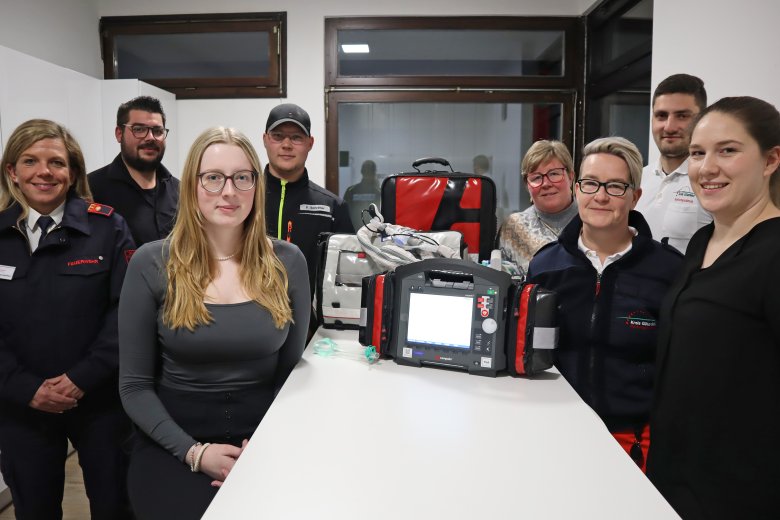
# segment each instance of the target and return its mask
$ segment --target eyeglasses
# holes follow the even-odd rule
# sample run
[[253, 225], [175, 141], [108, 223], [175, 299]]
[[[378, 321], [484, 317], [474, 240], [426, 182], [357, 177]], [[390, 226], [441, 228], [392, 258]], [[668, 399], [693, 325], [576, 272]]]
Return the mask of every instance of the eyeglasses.
[[214, 193], [221, 192], [227, 181], [231, 180], [236, 190], [243, 191], [251, 190], [255, 186], [256, 180], [256, 173], [248, 170], [236, 171], [231, 177], [220, 172], [205, 172], [198, 174], [201, 185], [206, 191]]
[[131, 132], [135, 138], [140, 139], [146, 138], [150, 131], [153, 137], [158, 140], [162, 140], [166, 138], [169, 131], [169, 129], [159, 126], [134, 125], [126, 124], [122, 126], [130, 128]]
[[293, 145], [300, 145], [305, 142], [306, 136], [297, 133], [293, 134], [288, 134], [281, 132], [275, 131], [268, 132], [270, 139], [275, 143], [282, 143], [288, 137]]
[[576, 181], [581, 192], [585, 194], [596, 194], [603, 185], [607, 194], [611, 196], [620, 197], [624, 195], [628, 188], [633, 188], [630, 184], [618, 181], [600, 182], [593, 179], [581, 179]]
[[537, 172], [529, 173], [526, 177], [527, 183], [532, 187], [538, 187], [542, 185], [545, 177], [552, 183], [559, 183], [565, 178], [566, 168], [554, 168], [544, 173]]

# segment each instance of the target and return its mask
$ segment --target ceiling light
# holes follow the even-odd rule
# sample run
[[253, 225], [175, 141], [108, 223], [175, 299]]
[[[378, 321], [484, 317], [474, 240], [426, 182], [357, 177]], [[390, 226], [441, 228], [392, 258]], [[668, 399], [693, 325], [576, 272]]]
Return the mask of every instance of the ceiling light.
[[343, 44], [341, 45], [343, 53], [369, 53], [369, 48], [368, 44]]

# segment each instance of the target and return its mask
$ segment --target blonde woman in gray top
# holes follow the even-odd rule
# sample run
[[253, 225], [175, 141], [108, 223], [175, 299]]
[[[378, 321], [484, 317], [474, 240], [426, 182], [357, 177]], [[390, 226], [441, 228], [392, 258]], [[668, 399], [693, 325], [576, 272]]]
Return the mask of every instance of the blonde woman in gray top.
[[498, 246], [502, 253], [502, 258], [514, 264], [520, 272], [525, 273], [531, 259], [540, 248], [549, 243], [557, 240], [562, 230], [578, 212], [572, 189], [575, 178], [572, 157], [565, 145], [560, 141], [548, 140], [539, 140], [530, 147], [522, 161], [522, 175], [534, 204], [524, 211], [511, 214], [502, 224], [498, 234]]
[[179, 212], [171, 235], [165, 240], [147, 243], [136, 252], [128, 268], [119, 307], [120, 393], [125, 410], [138, 428], [130, 462], [128, 489], [136, 519], [200, 519], [303, 352], [309, 318], [310, 298], [306, 261], [296, 245], [266, 237], [264, 176], [255, 151], [246, 136], [235, 130], [219, 127], [206, 130], [192, 145], [182, 173]]

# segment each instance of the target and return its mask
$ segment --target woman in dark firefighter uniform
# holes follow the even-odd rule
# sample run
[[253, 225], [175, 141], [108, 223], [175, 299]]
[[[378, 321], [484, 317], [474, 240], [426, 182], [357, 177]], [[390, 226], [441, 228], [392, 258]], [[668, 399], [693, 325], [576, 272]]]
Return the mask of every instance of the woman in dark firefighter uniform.
[[12, 493], [17, 519], [60, 519], [68, 439], [77, 450], [93, 518], [126, 518], [128, 509], [126, 494], [126, 461], [119, 445], [128, 432], [129, 424], [118, 398], [118, 343], [117, 320], [118, 301], [125, 270], [134, 245], [125, 221], [109, 207], [91, 202], [82, 150], [69, 132], [59, 124], [46, 120], [30, 120], [20, 125], [9, 137], [2, 159], [0, 183], [0, 470]]

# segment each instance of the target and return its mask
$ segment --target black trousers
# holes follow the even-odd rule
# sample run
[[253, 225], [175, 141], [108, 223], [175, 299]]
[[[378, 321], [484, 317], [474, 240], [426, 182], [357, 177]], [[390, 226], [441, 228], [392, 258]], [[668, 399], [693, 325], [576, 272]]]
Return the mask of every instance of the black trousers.
[[[130, 460], [128, 479], [128, 490], [134, 514], [138, 520], [200, 520], [219, 489], [210, 485], [213, 479], [202, 473], [192, 473], [190, 467], [142, 433], [137, 431]], [[272, 392], [267, 387], [256, 387], [232, 392], [194, 392], [180, 391], [159, 387], [158, 395], [175, 422], [198, 441], [240, 446], [243, 439], [250, 438], [273, 400]]]
[[11, 405], [4, 405], [0, 414], [0, 470], [11, 492], [17, 520], [57, 520], [62, 518], [62, 503], [65, 475], [64, 471], [68, 439], [78, 452], [92, 519], [110, 520], [131, 518], [126, 486], [128, 458], [122, 447], [130, 432], [130, 423], [117, 398], [113, 403], [92, 403], [86, 399], [76, 408], [62, 414], [52, 414], [28, 408], [24, 409]]

